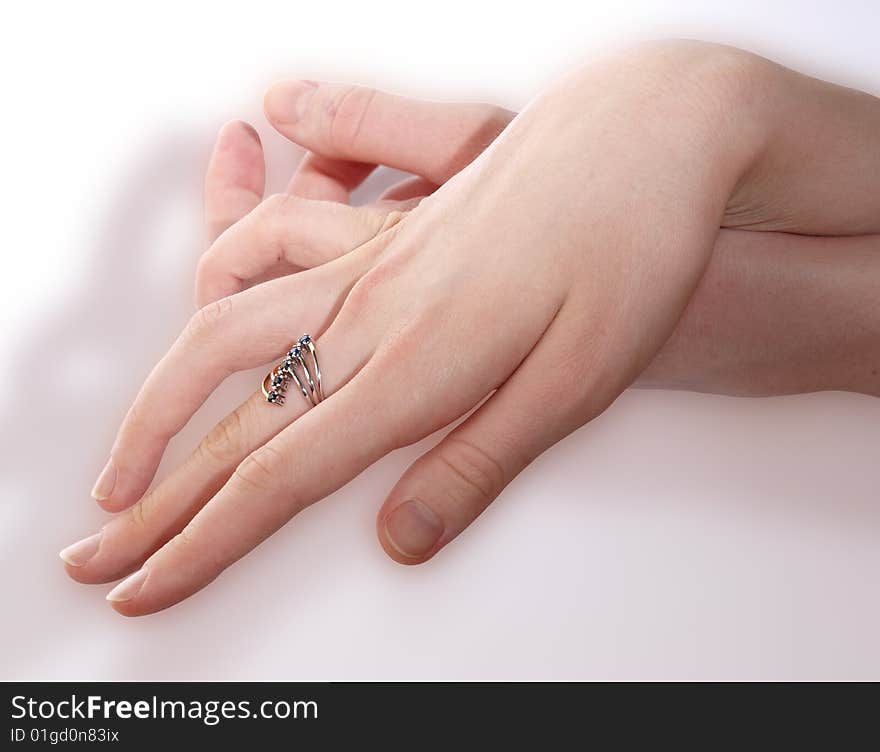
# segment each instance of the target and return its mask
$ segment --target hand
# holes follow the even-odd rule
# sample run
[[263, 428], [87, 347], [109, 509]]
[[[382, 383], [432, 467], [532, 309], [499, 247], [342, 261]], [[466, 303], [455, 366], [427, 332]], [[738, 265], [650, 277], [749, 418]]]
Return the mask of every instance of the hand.
[[[878, 354], [875, 291], [880, 283], [880, 235], [837, 237], [724, 229], [719, 233], [708, 268], [670, 340], [637, 380], [635, 386], [757, 396], [835, 389], [880, 395], [880, 378], [871, 366]], [[202, 306], [233, 290], [319, 264], [350, 250], [374, 235], [392, 213], [409, 209], [476, 158], [516, 115], [494, 105], [425, 103], [359, 87], [292, 81], [274, 85], [266, 95], [266, 117], [280, 133], [309, 151], [288, 185], [287, 222], [256, 213], [247, 220], [263, 228], [274, 220], [282, 224], [284, 260], [263, 256], [231, 237], [216, 243], [200, 265], [197, 276], [197, 300]], [[219, 135], [206, 180], [206, 220], [211, 241], [258, 206], [263, 198], [265, 166], [259, 138], [249, 125], [230, 123]], [[416, 174], [387, 190], [377, 204], [354, 208], [341, 205], [379, 163]], [[311, 92], [307, 105], [297, 105], [298, 94]]]
[[[122, 431], [113, 454], [122, 491], [150, 479], [165, 443], [211, 390], [221, 373], [277, 358], [294, 336], [285, 323], [294, 320], [318, 334], [330, 398], [310, 412], [291, 402], [283, 412], [252, 398], [208, 437], [188, 464], [105, 529], [97, 553], [70, 574], [84, 582], [106, 581], [133, 569], [158, 548], [138, 573], [113, 592], [116, 610], [133, 616], [163, 608], [196, 591], [303, 507], [332, 491], [391, 448], [414, 441], [488, 400], [403, 476], [380, 514], [380, 536], [389, 553], [400, 561], [423, 560], [449, 541], [539, 452], [605, 408], [651, 360], [674, 329], [706, 264], [728, 206], [754, 197], [750, 175], [791, 145], [772, 141], [772, 120], [759, 109], [732, 123], [741, 103], [738, 64], [687, 47], [630, 56], [578, 75], [536, 102], [484, 155], [411, 212], [403, 213], [367, 243], [323, 266], [257, 286], [204, 308], [144, 387]], [[831, 208], [825, 199], [808, 215], [812, 228], [852, 226], [877, 231], [854, 202]], [[835, 191], [864, 195], [859, 175], [835, 176]], [[764, 203], [789, 218], [785, 198], [769, 190]], [[240, 240], [261, 248], [268, 241], [253, 230]], [[785, 75], [775, 70], [766, 85], [789, 85]], [[399, 541], [419, 542], [423, 550], [412, 555]], [[673, 84], [677, 97], [655, 96]]]
[[[472, 161], [511, 121], [515, 113], [489, 105], [461, 104], [452, 106], [406, 99], [381, 92], [353, 87], [292, 81], [272, 88], [266, 96], [266, 115], [283, 134], [311, 148], [292, 177], [287, 192], [260, 206], [264, 189], [265, 165], [258, 135], [249, 125], [234, 122], [220, 134], [206, 179], [206, 216], [210, 239], [217, 241], [203, 258], [196, 275], [196, 303], [201, 307], [250, 284], [318, 265], [349, 251], [381, 232], [387, 222], [412, 207]], [[360, 207], [348, 206], [349, 195], [380, 163], [417, 174], [388, 189], [377, 203]], [[237, 238], [253, 231], [271, 234], [272, 241], [246, 253]], [[221, 234], [240, 219], [244, 219], [227, 237]], [[296, 103], [307, 96], [309, 105]]]

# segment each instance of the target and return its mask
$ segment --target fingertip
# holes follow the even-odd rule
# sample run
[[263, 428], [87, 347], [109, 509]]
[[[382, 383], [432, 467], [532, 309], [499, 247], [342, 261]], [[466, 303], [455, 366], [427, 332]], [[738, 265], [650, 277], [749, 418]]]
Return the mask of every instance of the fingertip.
[[130, 470], [120, 467], [119, 463], [112, 457], [108, 462], [92, 489], [91, 496], [100, 508], [109, 512], [117, 512], [126, 508], [140, 498], [141, 490], [133, 480]]
[[277, 128], [294, 125], [299, 122], [305, 113], [308, 102], [318, 85], [315, 81], [304, 79], [277, 82], [270, 86], [264, 94], [263, 107], [266, 118]]
[[107, 566], [100, 561], [96, 561], [80, 566], [72, 565], [66, 562], [64, 564], [64, 568], [68, 577], [79, 584], [88, 585], [104, 585], [122, 576], [125, 572], [120, 572], [118, 567], [109, 572]]
[[380, 533], [379, 538], [380, 545], [389, 558], [396, 563], [407, 566], [412, 566], [424, 563], [433, 557], [433, 553], [429, 555], [416, 558], [410, 557], [403, 554], [392, 545], [385, 535]]
[[92, 554], [85, 552], [85, 556], [77, 561], [76, 549], [89, 541], [97, 538], [100, 542], [106, 531], [106, 527], [99, 533], [64, 549], [59, 555], [64, 564], [64, 569], [68, 577], [79, 584], [90, 585], [101, 585], [111, 582], [127, 575], [132, 571], [134, 565], [127, 561], [119, 562], [119, 555], [118, 546], [110, 545], [108, 551], [106, 547], [96, 545]]
[[115, 602], [107, 600], [107, 602], [114, 611], [121, 616], [128, 618], [132, 618], [145, 615], [145, 614], [137, 610], [133, 605], [126, 602]]
[[131, 618], [145, 616], [163, 611], [192, 596], [213, 580], [210, 579], [194, 587], [184, 582], [185, 576], [179, 577], [174, 572], [169, 579], [169, 572], [157, 571], [150, 559], [144, 566], [115, 585], [105, 596], [106, 601], [119, 615]]
[[129, 500], [122, 498], [118, 498], [114, 496], [114, 497], [102, 499], [95, 499], [96, 504], [103, 510], [110, 513], [117, 513], [123, 511], [132, 505], [137, 499], [133, 500]]
[[62, 559], [65, 572], [70, 579], [82, 584], [91, 584], [86, 576], [84, 578], [84, 567], [82, 566], [73, 564], [65, 560], [62, 554]]
[[64, 568], [68, 577], [79, 584], [90, 585], [97, 585], [107, 583], [107, 579], [94, 576], [94, 575], [88, 566], [77, 566], [64, 562]]
[[[126, 510], [142, 498], [148, 489], [152, 478], [152, 473], [136, 474], [129, 467], [124, 472], [120, 471], [118, 480], [111, 494], [101, 498], [93, 497], [96, 504], [103, 510], [110, 513], [116, 513]], [[158, 463], [157, 460], [152, 466], [153, 472]]]
[[142, 567], [119, 582], [106, 594], [105, 599], [118, 614], [129, 617], [139, 616], [149, 613], [153, 610], [145, 607], [143, 592], [150, 573], [148, 567]]
[[239, 186], [253, 193], [257, 193], [262, 196], [265, 168], [261, 139], [255, 128], [245, 121], [233, 120], [224, 124], [218, 133], [206, 177], [209, 187], [216, 183], [220, 188], [227, 184]]
[[209, 241], [213, 241], [228, 227], [236, 222], [260, 203], [264, 192], [266, 167], [260, 138], [254, 127], [244, 121], [234, 120], [225, 124], [219, 131], [206, 173], [204, 186], [205, 218]]
[[234, 120], [226, 125], [230, 127], [237, 127], [244, 133], [249, 136], [259, 145], [261, 145], [261, 139], [257, 130], [252, 124], [242, 120]]
[[442, 547], [446, 527], [442, 520], [430, 506], [417, 499], [407, 499], [380, 512], [377, 522], [377, 531], [380, 543], [390, 558], [399, 563], [409, 565], [422, 563], [431, 558]]
[[253, 125], [245, 121], [236, 119], [226, 122], [220, 129], [218, 133], [217, 140], [218, 145], [226, 145], [231, 141], [237, 142], [245, 137], [260, 147], [262, 146], [259, 134]]

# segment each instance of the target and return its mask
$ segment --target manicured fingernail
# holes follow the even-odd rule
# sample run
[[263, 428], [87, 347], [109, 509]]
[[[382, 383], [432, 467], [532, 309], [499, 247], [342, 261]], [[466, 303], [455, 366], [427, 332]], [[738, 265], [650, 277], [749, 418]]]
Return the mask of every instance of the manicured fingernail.
[[102, 531], [79, 541], [63, 549], [59, 554], [62, 560], [72, 567], [80, 567], [86, 564], [95, 554], [99, 547], [103, 533]]
[[397, 551], [410, 558], [418, 558], [427, 553], [436, 543], [444, 532], [444, 525], [431, 509], [418, 500], [409, 500], [398, 506], [385, 520], [385, 530], [388, 540]]
[[108, 498], [112, 493], [116, 483], [117, 477], [117, 469], [112, 459], [110, 459], [99, 476], [95, 484], [91, 494], [95, 500], [102, 501]]
[[146, 569], [142, 569], [131, 575], [115, 586], [106, 596], [106, 600], [113, 602], [123, 602], [133, 599], [139, 592], [146, 578], [148, 573]]
[[265, 108], [269, 117], [283, 123], [296, 123], [304, 116], [309, 101], [317, 86], [314, 81], [299, 80], [283, 82], [273, 85], [266, 94], [265, 103]]

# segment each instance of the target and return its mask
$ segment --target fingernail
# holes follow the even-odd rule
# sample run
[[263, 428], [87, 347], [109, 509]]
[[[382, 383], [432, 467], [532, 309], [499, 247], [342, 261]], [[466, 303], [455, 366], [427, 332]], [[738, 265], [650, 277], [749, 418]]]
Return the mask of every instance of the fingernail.
[[79, 541], [65, 548], [59, 552], [60, 558], [69, 565], [75, 567], [80, 567], [86, 564], [95, 554], [99, 547], [103, 533], [102, 531]]
[[133, 599], [139, 592], [148, 574], [147, 569], [143, 568], [142, 569], [126, 578], [114, 587], [106, 596], [106, 600], [113, 602], [123, 602]]
[[444, 525], [431, 509], [418, 500], [409, 500], [398, 506], [385, 520], [385, 532], [389, 541], [396, 550], [405, 556], [412, 558], [421, 557], [435, 545], [444, 531]]
[[285, 123], [296, 123], [304, 116], [309, 101], [318, 85], [312, 81], [301, 80], [283, 82], [273, 85], [266, 94], [265, 103], [265, 108], [270, 118]]
[[97, 480], [91, 493], [92, 497], [98, 501], [102, 501], [108, 498], [112, 493], [116, 483], [117, 475], [117, 469], [111, 458], [102, 471]]
[[237, 126], [245, 131], [257, 144], [261, 143], [259, 135], [255, 128], [249, 123], [241, 120], [233, 121]]

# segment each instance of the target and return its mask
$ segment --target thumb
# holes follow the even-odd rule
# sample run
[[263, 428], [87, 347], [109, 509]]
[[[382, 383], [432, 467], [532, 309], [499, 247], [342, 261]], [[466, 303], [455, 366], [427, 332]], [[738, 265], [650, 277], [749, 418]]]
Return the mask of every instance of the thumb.
[[587, 379], [579, 379], [571, 385], [561, 385], [548, 376], [547, 364], [570, 361], [571, 337], [553, 336], [562, 325], [558, 314], [549, 330], [506, 382], [472, 414], [435, 446], [411, 465], [390, 493], [378, 515], [377, 532], [382, 546], [391, 558], [402, 564], [418, 564], [430, 558], [472, 523], [519, 473], [544, 451], [590, 418], [589, 403], [579, 397], [586, 390], [573, 384], [585, 383]]
[[450, 104], [411, 99], [363, 87], [306, 81], [286, 81], [271, 86], [264, 97], [264, 110], [271, 124], [289, 139], [322, 157], [372, 165], [382, 164], [416, 174], [436, 184], [442, 184], [476, 158], [507, 126], [516, 114], [496, 106], [468, 103]]

